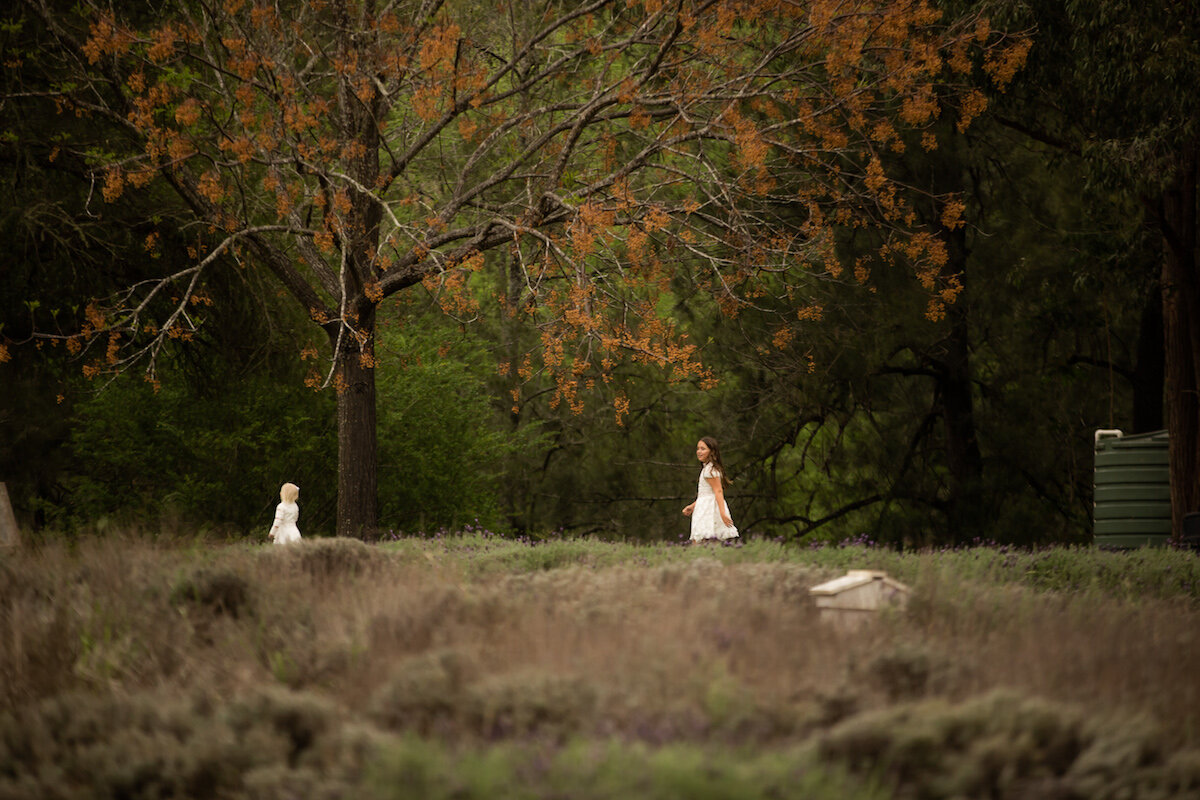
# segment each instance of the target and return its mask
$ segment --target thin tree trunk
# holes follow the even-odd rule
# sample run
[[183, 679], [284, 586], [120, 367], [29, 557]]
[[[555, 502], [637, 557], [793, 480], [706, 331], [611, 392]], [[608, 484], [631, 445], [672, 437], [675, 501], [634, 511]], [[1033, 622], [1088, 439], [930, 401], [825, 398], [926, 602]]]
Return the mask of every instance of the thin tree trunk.
[[949, 472], [951, 493], [947, 505], [948, 521], [951, 527], [950, 534], [956, 541], [968, 540], [980, 530], [986, 511], [980, 507], [979, 494], [982, 477], [982, 460], [977, 438], [971, 382], [968, 313], [966, 297], [961, 297], [948, 311], [952, 328], [945, 344], [947, 349], [939, 380], [945, 426], [946, 460]]
[[[932, 202], [922, 208], [925, 222], [937, 228], [947, 248], [947, 262], [942, 268], [944, 274], [957, 276], [963, 287], [955, 301], [945, 308], [947, 333], [925, 356], [936, 381], [931, 412], [941, 417], [944, 433], [943, 454], [947, 475], [944, 502], [948, 539], [958, 542], [977, 537], [992, 520], [980, 501], [983, 467], [975, 420], [971, 362], [969, 276], [970, 246], [966, 224], [949, 228], [942, 222], [942, 207]], [[922, 165], [922, 160], [917, 161], [913, 181], [927, 190], [931, 198], [951, 194], [972, 199], [972, 206], [966, 215], [984, 217], [979, 205], [983, 196], [979, 190], [979, 178], [970, 167], [975, 158], [966, 139], [947, 132], [949, 141], [936, 158]]]
[[1178, 177], [1161, 197], [1159, 220], [1164, 237], [1163, 296], [1170, 474], [1174, 537], [1181, 537], [1183, 515], [1200, 510], [1200, 355], [1200, 275], [1197, 271], [1196, 233], [1197, 209], [1197, 147], [1193, 144], [1182, 153]]
[[957, 483], [966, 483], [979, 480], [982, 473], [982, 461], [976, 433], [974, 418], [969, 359], [969, 330], [965, 311], [952, 312], [953, 321], [950, 336], [946, 343], [948, 348], [944, 374], [941, 381], [947, 443], [947, 463]]
[[370, 336], [363, 349], [351, 336], [343, 340], [339, 358], [337, 389], [338, 443], [338, 492], [337, 535], [367, 539], [374, 537], [377, 524], [377, 454], [375, 370], [373, 365], [375, 325], [374, 305], [366, 304], [359, 318], [359, 329]]
[[[523, 271], [516, 254], [506, 261], [504, 278], [507, 305], [513, 316], [502, 321], [501, 336], [502, 345], [509, 368], [503, 383], [506, 392], [501, 401], [511, 406], [509, 414], [510, 430], [515, 437], [523, 423], [520, 407], [520, 392], [522, 379], [518, 372], [522, 358], [520, 338], [521, 334], [519, 312], [524, 292]], [[503, 497], [504, 513], [510, 527], [515, 531], [524, 533], [527, 529], [533, 510], [530, 503], [530, 485], [535, 478], [529, 471], [519, 471], [508, 483], [508, 488]]]
[[949, 471], [950, 493], [947, 504], [949, 535], [956, 541], [968, 540], [980, 532], [988, 512], [979, 505], [983, 469], [974, 416], [970, 358], [968, 259], [969, 254], [965, 226], [952, 231], [943, 229], [949, 257], [948, 270], [958, 275], [963, 285], [963, 290], [955, 302], [946, 309], [951, 331], [943, 344], [944, 349], [938, 371], [938, 384], [944, 422], [946, 463]]
[[1164, 391], [1165, 373], [1163, 315], [1164, 308], [1161, 284], [1157, 281], [1148, 294], [1141, 317], [1138, 337], [1136, 361], [1133, 377], [1133, 434], [1161, 430], [1164, 426]]

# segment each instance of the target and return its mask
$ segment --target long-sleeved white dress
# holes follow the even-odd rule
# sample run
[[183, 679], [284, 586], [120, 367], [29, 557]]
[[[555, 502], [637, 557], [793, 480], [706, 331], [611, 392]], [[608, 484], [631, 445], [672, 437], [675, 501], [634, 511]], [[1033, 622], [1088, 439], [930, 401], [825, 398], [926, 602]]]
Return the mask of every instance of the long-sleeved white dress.
[[299, 513], [298, 504], [282, 502], [277, 506], [273, 525], [270, 532], [274, 534], [274, 544], [279, 545], [300, 541], [301, 535], [297, 525]]
[[[717, 507], [716, 495], [706, 479], [713, 477], [720, 477], [720, 472], [711, 464], [706, 464], [701, 472], [698, 484], [697, 498], [691, 517], [691, 531], [690, 540], [695, 541], [710, 539], [725, 540], [739, 537], [739, 532], [735, 526], [725, 526]], [[726, 502], [725, 511], [728, 516], [728, 506]]]

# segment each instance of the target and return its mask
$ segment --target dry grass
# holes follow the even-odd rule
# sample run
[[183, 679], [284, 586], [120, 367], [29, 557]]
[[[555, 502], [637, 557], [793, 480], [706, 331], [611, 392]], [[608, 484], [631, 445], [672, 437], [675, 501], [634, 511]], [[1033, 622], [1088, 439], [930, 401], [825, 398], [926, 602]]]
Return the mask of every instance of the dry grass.
[[[362, 777], [364, 741], [409, 734], [462, 749], [536, 740], [562, 747], [578, 738], [705, 747], [807, 748], [859, 775], [879, 775], [924, 797], [1005, 785], [1018, 796], [1045, 781], [1091, 780], [1128, 754], [1101, 757], [1095, 748], [1134, 752], [1140, 766], [1155, 770], [1131, 796], [1183, 796], [1200, 791], [1200, 680], [1200, 611], [1190, 599], [1116, 599], [1093, 591], [1058, 593], [961, 579], [931, 555], [916, 574], [911, 607], [851, 636], [820, 624], [806, 589], [832, 574], [825, 566], [725, 558], [724, 552], [670, 548], [614, 561], [543, 569], [521, 566], [531, 547], [505, 544], [508, 567], [483, 569], [473, 549], [413, 542], [392, 550], [339, 540], [312, 541], [293, 548], [212, 547], [109, 537], [16, 552], [0, 566], [0, 694], [11, 720], [41, 721], [51, 742], [64, 698], [102, 719], [146, 702], [166, 709], [145, 726], [183, 727], [221, 754], [248, 735], [289, 742], [301, 752], [321, 741], [324, 755], [308, 767], [328, 777], [331, 797]], [[933, 759], [908, 764], [913, 745], [904, 721], [915, 716], [936, 727], [941, 749], [973, 719], [982, 742], [961, 746], [962, 762]], [[208, 779], [231, 793], [253, 770], [284, 770], [265, 780], [285, 795], [299, 760], [283, 756], [285, 764], [248, 762], [237, 775], [181, 772], [176, 787]], [[0, 752], [0, 786], [28, 760], [69, 758], [60, 747], [22, 753], [10, 742], [7, 768]], [[1072, 744], [1049, 761], [1029, 758], [1028, 748], [1042, 730]], [[1133, 738], [1113, 743], [1101, 735], [1110, 716]], [[996, 707], [1030, 710], [991, 729]], [[235, 721], [249, 714], [277, 720], [261, 730]], [[196, 714], [215, 703], [226, 710]]]

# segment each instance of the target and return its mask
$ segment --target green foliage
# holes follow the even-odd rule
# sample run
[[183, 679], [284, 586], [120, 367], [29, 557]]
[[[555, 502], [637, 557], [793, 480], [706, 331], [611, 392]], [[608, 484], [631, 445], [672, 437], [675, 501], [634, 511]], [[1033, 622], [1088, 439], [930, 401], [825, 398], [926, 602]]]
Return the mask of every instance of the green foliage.
[[435, 551], [471, 574], [534, 573], [569, 567], [605, 568], [622, 565], [655, 566], [711, 561], [727, 564], [777, 563], [810, 566], [819, 574], [832, 575], [851, 569], [879, 569], [914, 585], [926, 579], [948, 580], [955, 584], [976, 583], [987, 586], [1020, 585], [1037, 591], [1081, 593], [1133, 601], [1140, 599], [1181, 600], [1200, 604], [1200, 559], [1190, 552], [1165, 548], [1145, 548], [1125, 552], [1086, 547], [1053, 547], [1033, 549], [987, 546], [902, 551], [855, 542], [814, 546], [796, 546], [762, 538], [752, 538], [738, 547], [648, 545], [556, 536], [541, 542], [468, 533], [427, 540], [406, 540], [386, 545], [400, 554]]
[[107, 516], [130, 520], [140, 518], [173, 520], [188, 529], [214, 525], [267, 532], [281, 484], [290, 481], [301, 486], [301, 531], [316, 534], [331, 525], [334, 496], [333, 476], [336, 445], [331, 397], [262, 376], [225, 386], [212, 395], [200, 394], [177, 382], [164, 382], [158, 393], [148, 384], [118, 381], [80, 407], [68, 442], [74, 456], [72, 472], [62, 480], [70, 492], [70, 506], [63, 510], [66, 525], [79, 525]]
[[381, 527], [419, 532], [458, 526], [474, 521], [491, 527], [501, 523], [500, 512], [514, 466], [539, 448], [536, 426], [512, 434], [505, 431], [488, 392], [484, 377], [489, 369], [482, 342], [426, 317], [420, 326], [407, 326], [397, 329], [381, 325], [379, 352], [384, 356], [377, 370], [380, 509]]
[[[37, 53], [37, 24], [4, 10], [4, 18], [13, 22], [0, 32], [0, 45], [7, 62], [0, 76], [0, 90], [8, 103], [0, 128], [0, 242], [0, 356], [0, 475], [7, 485], [20, 522], [40, 526], [62, 522], [62, 505], [68, 502], [60, 478], [72, 468], [71, 452], [65, 445], [74, 423], [75, 400], [92, 391], [61, 338], [30, 342], [33, 333], [60, 336], [79, 331], [88, 302], [126, 283], [144, 279], [147, 270], [159, 266], [143, 246], [150, 229], [141, 223], [151, 209], [165, 216], [164, 229], [172, 228], [171, 204], [152, 194], [98, 212], [98, 191], [80, 176], [87, 170], [78, 151], [110, 131], [102, 124], [26, 101], [32, 96], [46, 94], [47, 87], [31, 77], [46, 54]], [[179, 256], [181, 249], [167, 249], [168, 258]], [[13, 97], [27, 92], [23, 101]]]
[[387, 749], [368, 782], [376, 796], [390, 800], [460, 798], [467, 800], [490, 798], [548, 798], [568, 796], [585, 800], [632, 797], [662, 800], [685, 797], [700, 800], [731, 800], [758, 797], [864, 800], [888, 796], [870, 781], [855, 779], [838, 770], [812, 764], [799, 765], [794, 753], [711, 750], [681, 746], [651, 748], [614, 742], [581, 741], [551, 751], [510, 745], [462, 752], [409, 737]]
[[1030, 88], [1038, 93], [1038, 130], [1080, 149], [1095, 170], [1091, 177], [1120, 192], [1164, 188], [1178, 167], [1173, 155], [1193, 141], [1200, 121], [1190, 90], [1200, 79], [1200, 51], [1196, 17], [1190, 8], [1172, 3], [1135, 3], [1128, 0], [1070, 1], [1052, 5], [1006, 2], [996, 6], [1016, 24], [1037, 27], [1043, 40], [1055, 45], [1033, 48], [1028, 68]]

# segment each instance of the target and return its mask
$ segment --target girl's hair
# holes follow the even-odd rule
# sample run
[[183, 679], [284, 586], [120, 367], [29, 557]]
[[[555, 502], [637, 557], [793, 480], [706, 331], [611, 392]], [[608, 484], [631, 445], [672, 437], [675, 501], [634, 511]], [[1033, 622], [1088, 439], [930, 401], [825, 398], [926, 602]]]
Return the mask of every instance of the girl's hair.
[[288, 503], [293, 503], [298, 499], [299, 491], [299, 486], [289, 482], [282, 485], [280, 492], [281, 501]]
[[709, 448], [709, 458], [708, 463], [713, 465], [719, 474], [723, 488], [728, 488], [731, 482], [727, 476], [726, 471], [722, 463], [719, 447], [717, 442], [712, 436], [703, 436], [700, 440]]

